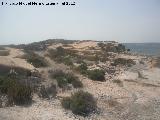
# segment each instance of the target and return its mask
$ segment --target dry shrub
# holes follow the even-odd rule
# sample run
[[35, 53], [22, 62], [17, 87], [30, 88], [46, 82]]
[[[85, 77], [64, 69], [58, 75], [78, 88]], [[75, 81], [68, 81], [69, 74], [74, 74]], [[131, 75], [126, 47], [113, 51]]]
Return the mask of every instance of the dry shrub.
[[56, 79], [59, 87], [61, 88], [65, 88], [68, 84], [72, 84], [74, 88], [78, 88], [83, 87], [83, 84], [82, 83], [77, 76], [76, 76], [72, 73], [66, 73], [61, 70], [56, 70], [51, 72], [51, 77]]
[[135, 63], [132, 59], [118, 58], [116, 59], [115, 59], [113, 64], [111, 65], [115, 66], [120, 65], [124, 65], [129, 67], [133, 65], [135, 65]]
[[0, 50], [0, 56], [8, 56], [10, 52], [9, 50]]
[[105, 71], [97, 69], [93, 70], [89, 70], [88, 73], [88, 77], [93, 80], [98, 81], [104, 81], [105, 79]]
[[27, 57], [24, 59], [26, 59], [28, 63], [32, 64], [33, 66], [37, 68], [42, 67], [47, 67], [48, 65], [47, 60], [46, 62], [45, 58], [42, 57], [37, 54], [35, 54], [35, 53], [31, 51], [27, 51], [27, 53], [25, 57]]
[[123, 82], [121, 80], [117, 79], [112, 81], [114, 82], [112, 83], [115, 83], [121, 87], [123, 87]]
[[9, 103], [12, 104], [21, 105], [25, 104], [29, 104], [31, 102], [32, 98], [32, 88], [29, 86], [21, 84], [16, 80], [12, 78], [8, 77], [0, 77], [0, 92], [8, 95]]
[[119, 104], [116, 100], [112, 99], [108, 100], [107, 101], [107, 102], [109, 106], [110, 107], [114, 107], [118, 105]]
[[97, 106], [96, 100], [94, 98], [90, 93], [81, 91], [79, 91], [73, 94], [72, 95], [71, 97], [67, 97], [62, 99], [61, 103], [64, 108], [67, 109], [71, 110], [74, 114], [85, 116], [89, 115], [91, 113], [96, 110]]

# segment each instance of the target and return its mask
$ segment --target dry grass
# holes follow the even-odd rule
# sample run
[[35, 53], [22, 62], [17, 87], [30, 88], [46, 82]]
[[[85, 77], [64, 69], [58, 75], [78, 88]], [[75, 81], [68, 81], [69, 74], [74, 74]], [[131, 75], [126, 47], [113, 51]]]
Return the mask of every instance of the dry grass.
[[123, 87], [123, 82], [121, 80], [117, 79], [112, 81], [114, 82], [112, 83], [115, 83], [121, 87]]
[[109, 107], [114, 107], [118, 105], [119, 103], [114, 99], [109, 99], [111, 100], [107, 100], [106, 103], [107, 103]]
[[11, 51], [5, 50], [0, 50], [0, 56], [8, 56], [10, 52]]
[[6, 50], [4, 47], [0, 46], [0, 50]]
[[152, 66], [160, 68], [160, 57], [158, 57], [155, 61], [154, 65]]

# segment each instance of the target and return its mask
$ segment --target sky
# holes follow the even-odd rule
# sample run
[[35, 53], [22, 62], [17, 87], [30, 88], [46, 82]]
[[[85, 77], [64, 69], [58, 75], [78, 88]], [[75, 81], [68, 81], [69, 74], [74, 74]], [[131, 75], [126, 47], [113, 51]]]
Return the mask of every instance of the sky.
[[34, 2], [33, 0], [0, 0], [0, 44], [16, 44], [29, 43], [48, 39], [52, 39], [60, 38], [58, 39], [79, 40], [112, 40], [125, 43], [136, 42], [136, 43], [149, 42], [160, 42], [160, 0], [69, 0], [65, 2], [74, 2], [77, 3], [73, 6], [65, 6], [59, 5], [63, 0], [35, 0], [35, 2], [58, 2], [59, 4], [54, 6], [16, 6], [2, 5], [2, 2], [6, 2], [10, 3], [15, 2]]

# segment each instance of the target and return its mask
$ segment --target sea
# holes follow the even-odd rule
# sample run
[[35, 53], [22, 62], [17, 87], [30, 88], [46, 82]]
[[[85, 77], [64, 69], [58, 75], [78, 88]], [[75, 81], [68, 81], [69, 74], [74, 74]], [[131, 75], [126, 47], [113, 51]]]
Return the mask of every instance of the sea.
[[138, 54], [152, 56], [156, 56], [160, 57], [160, 43], [123, 43], [126, 47], [127, 48], [131, 50], [131, 52], [137, 53]]

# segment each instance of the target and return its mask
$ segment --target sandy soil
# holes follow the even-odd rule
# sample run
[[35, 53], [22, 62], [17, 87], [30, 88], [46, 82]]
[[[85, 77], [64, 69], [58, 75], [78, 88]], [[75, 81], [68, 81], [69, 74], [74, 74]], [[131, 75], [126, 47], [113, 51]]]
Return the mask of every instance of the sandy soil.
[[30, 65], [32, 64], [27, 63], [27, 61], [23, 59], [19, 58], [23, 55], [24, 55], [24, 52], [22, 50], [11, 48], [7, 48], [10, 52], [9, 56], [0, 56], [0, 64], [11, 66], [15, 66], [25, 68], [30, 70], [34, 69], [34, 66]]

